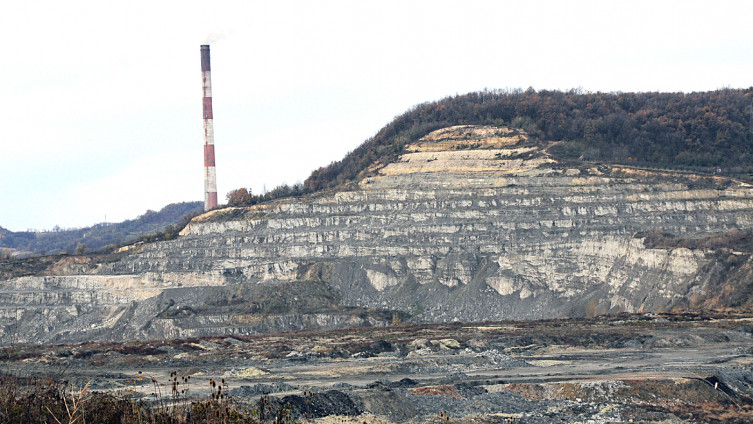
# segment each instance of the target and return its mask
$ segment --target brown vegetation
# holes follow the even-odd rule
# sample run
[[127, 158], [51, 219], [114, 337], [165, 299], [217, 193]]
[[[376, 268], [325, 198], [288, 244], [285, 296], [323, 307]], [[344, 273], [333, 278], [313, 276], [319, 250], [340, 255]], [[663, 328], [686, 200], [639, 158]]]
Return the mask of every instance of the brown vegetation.
[[740, 231], [734, 228], [731, 232], [708, 235], [704, 237], [688, 238], [679, 237], [672, 234], [659, 232], [640, 232], [635, 235], [636, 238], [644, 238], [643, 243], [646, 248], [655, 249], [668, 249], [677, 248], [700, 249], [729, 249], [751, 253], [753, 253], [753, 232], [749, 231]]
[[700, 310], [734, 310], [738, 309], [753, 310], [753, 232], [734, 229], [726, 233], [711, 234], [704, 237], [686, 238], [663, 232], [639, 232], [634, 235], [638, 238], [643, 238], [644, 247], [655, 249], [674, 249], [679, 248], [712, 250], [720, 259], [715, 266], [710, 278], [705, 292], [690, 297], [682, 307]]
[[[116, 423], [125, 424], [190, 424], [194, 423], [219, 424], [252, 424], [261, 422], [258, 411], [245, 410], [229, 401], [226, 395], [227, 387], [223, 379], [220, 383], [210, 380], [211, 392], [208, 399], [189, 401], [188, 394], [190, 376], [181, 377], [174, 371], [165, 385], [150, 376], [145, 377], [152, 380], [155, 401], [151, 403], [133, 399], [121, 394], [117, 395], [89, 390], [89, 383], [80, 388], [71, 387], [66, 381], [54, 377], [40, 378], [24, 378], [0, 374], [0, 422], [7, 424], [63, 423], [96, 424]], [[278, 410], [278, 416], [284, 416]], [[272, 422], [282, 422], [276, 419]]]
[[753, 88], [736, 90], [729, 89], [696, 93], [585, 93], [575, 90], [565, 92], [545, 90], [529, 90], [487, 91], [449, 97], [439, 101], [418, 105], [398, 117], [341, 160], [314, 171], [304, 183], [306, 190], [313, 191], [336, 186], [355, 179], [374, 162], [389, 163], [401, 152], [406, 145], [438, 128], [461, 124], [502, 125], [526, 130], [529, 135], [543, 140], [566, 141], [552, 148], [550, 152], [561, 159], [576, 159], [717, 173], [749, 179], [753, 173], [753, 136], [750, 125], [750, 109], [753, 98]]
[[250, 206], [275, 199], [301, 196], [310, 192], [300, 182], [292, 186], [285, 184], [280, 185], [272, 190], [259, 195], [252, 194], [251, 189], [241, 188], [230, 191], [226, 196], [227, 202], [227, 206]]

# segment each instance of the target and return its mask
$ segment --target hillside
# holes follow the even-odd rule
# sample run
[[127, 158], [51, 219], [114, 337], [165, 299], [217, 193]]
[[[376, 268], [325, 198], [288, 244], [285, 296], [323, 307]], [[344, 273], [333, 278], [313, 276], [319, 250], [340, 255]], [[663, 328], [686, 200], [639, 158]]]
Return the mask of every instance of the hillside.
[[188, 215], [192, 216], [203, 211], [203, 202], [182, 202], [168, 205], [157, 212], [150, 210], [137, 218], [117, 223], [105, 223], [83, 228], [42, 232], [13, 232], [0, 227], [0, 248], [12, 249], [19, 252], [39, 254], [73, 253], [80, 244], [85, 245], [88, 250], [98, 250], [110, 245], [117, 245], [133, 241], [145, 234], [162, 231], [169, 225], [178, 225], [182, 219]]
[[497, 125], [524, 129], [533, 140], [563, 141], [549, 153], [561, 160], [575, 159], [645, 167], [674, 169], [717, 174], [753, 180], [753, 87], [746, 89], [727, 89], [708, 92], [686, 93], [585, 93], [575, 90], [566, 92], [543, 90], [484, 91], [449, 97], [439, 101], [419, 105], [399, 116], [343, 159], [315, 171], [304, 183], [306, 190], [314, 191], [357, 180], [373, 162], [389, 163], [404, 151], [405, 146], [434, 130], [453, 125]]
[[306, 329], [386, 325], [395, 320], [414, 322], [584, 317], [602, 313], [649, 312], [710, 308], [751, 309], [753, 258], [749, 235], [753, 229], [753, 185], [729, 178], [560, 159], [550, 152], [562, 143], [530, 137], [525, 130], [494, 126], [452, 126], [430, 132], [414, 142], [406, 143], [391, 162], [374, 161], [357, 181], [342, 188], [245, 207], [224, 208], [198, 216], [175, 239], [137, 245], [106, 261], [91, 260], [73, 263], [71, 257], [45, 267], [40, 275], [10, 276], [0, 283], [1, 338], [13, 337], [22, 342], [53, 342], [191, 337]]

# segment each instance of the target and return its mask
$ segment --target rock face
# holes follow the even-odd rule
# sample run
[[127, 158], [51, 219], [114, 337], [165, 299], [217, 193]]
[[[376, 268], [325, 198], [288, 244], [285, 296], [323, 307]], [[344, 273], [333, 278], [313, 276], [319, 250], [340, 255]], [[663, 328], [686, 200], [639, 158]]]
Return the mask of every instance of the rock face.
[[728, 254], [750, 266], [750, 253], [704, 248], [646, 248], [642, 234], [657, 232], [692, 238], [753, 228], [753, 186], [728, 179], [591, 164], [564, 164], [551, 158], [543, 145], [530, 142], [525, 135], [506, 128], [461, 126], [435, 131], [411, 146], [394, 163], [376, 165], [353, 189], [245, 208], [222, 209], [198, 217], [174, 240], [140, 246], [118, 262], [101, 264], [89, 274], [15, 278], [0, 283], [0, 302], [4, 339], [34, 342], [170, 337], [387, 324], [393, 315], [368, 313], [365, 308], [402, 311], [401, 319], [440, 321], [550, 318], [623, 311], [651, 311], [692, 306], [694, 301], [712, 296], [708, 292], [723, 270]]

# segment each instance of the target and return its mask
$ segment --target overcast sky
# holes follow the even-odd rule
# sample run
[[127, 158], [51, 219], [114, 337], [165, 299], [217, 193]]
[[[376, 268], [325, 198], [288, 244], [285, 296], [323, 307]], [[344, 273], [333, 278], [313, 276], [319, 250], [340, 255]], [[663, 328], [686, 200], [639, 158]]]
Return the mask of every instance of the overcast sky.
[[28, 1], [5, 2], [0, 13], [0, 129], [0, 226], [13, 230], [77, 227], [129, 219], [172, 202], [203, 200], [203, 141], [201, 107], [200, 44], [211, 43], [213, 97], [219, 201], [233, 188], [250, 187], [257, 193], [283, 183], [303, 181], [314, 169], [339, 159], [412, 105], [486, 88], [584, 89], [590, 91], [697, 91], [753, 86], [753, 1], [371, 1], [80, 1]]

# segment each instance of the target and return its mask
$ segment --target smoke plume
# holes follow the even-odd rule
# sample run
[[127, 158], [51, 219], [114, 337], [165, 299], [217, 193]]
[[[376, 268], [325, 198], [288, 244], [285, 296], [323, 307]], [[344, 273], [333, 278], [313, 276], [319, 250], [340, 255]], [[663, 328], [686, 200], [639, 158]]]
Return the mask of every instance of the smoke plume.
[[211, 44], [216, 43], [220, 41], [233, 35], [234, 31], [231, 29], [227, 29], [219, 32], [213, 32], [208, 35], [204, 44]]

